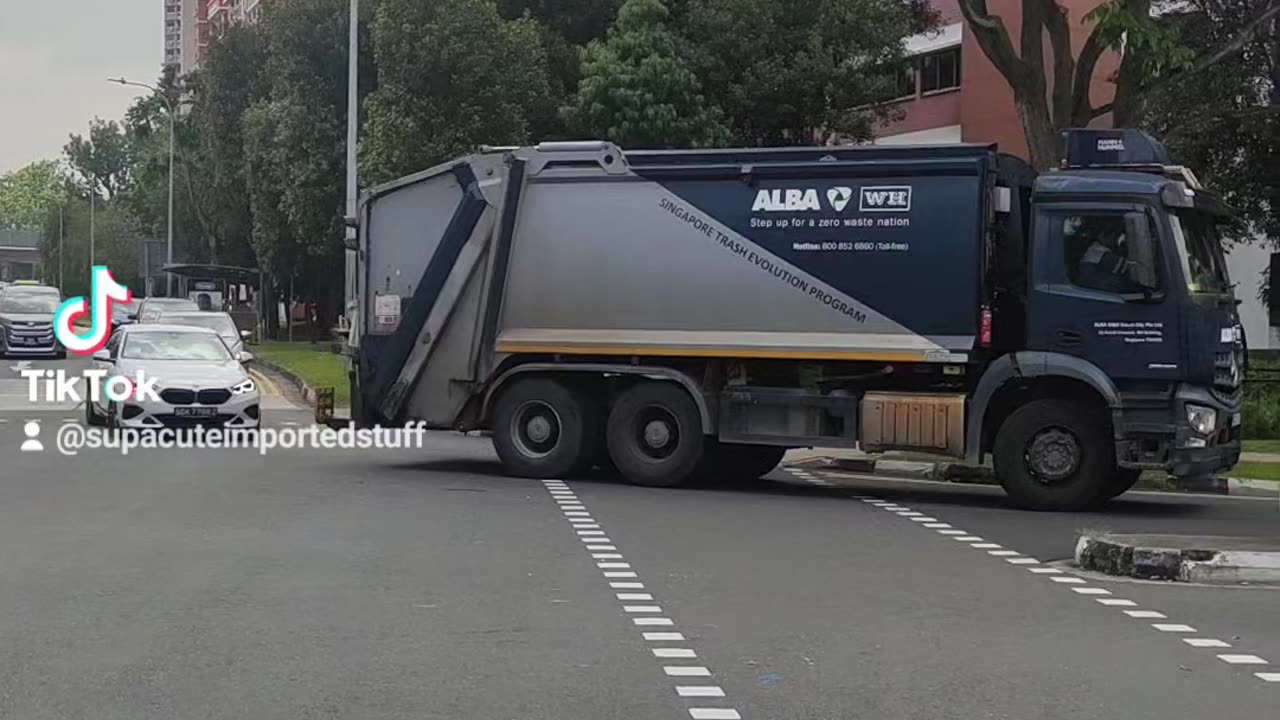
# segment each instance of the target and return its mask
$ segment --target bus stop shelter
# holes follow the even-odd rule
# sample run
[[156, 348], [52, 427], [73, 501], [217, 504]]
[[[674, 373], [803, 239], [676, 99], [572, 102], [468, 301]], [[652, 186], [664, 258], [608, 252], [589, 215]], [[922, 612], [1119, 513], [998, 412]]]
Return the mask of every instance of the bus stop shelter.
[[250, 330], [257, 336], [259, 327], [261, 287], [259, 270], [255, 268], [208, 264], [168, 264], [163, 267], [164, 272], [175, 275], [177, 287], [176, 296], [192, 299], [202, 310], [227, 312], [232, 316], [238, 328]]

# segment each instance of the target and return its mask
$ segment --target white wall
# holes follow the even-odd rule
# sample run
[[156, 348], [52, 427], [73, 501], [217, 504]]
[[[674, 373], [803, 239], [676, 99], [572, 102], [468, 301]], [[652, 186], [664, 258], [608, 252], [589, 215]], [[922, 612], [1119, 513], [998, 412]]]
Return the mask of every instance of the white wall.
[[1269, 327], [1268, 311], [1258, 297], [1264, 270], [1268, 267], [1271, 248], [1259, 243], [1245, 245], [1238, 245], [1228, 254], [1227, 263], [1231, 281], [1237, 284], [1235, 292], [1238, 299], [1243, 301], [1239, 308], [1242, 322], [1251, 349], [1280, 349], [1280, 333]]

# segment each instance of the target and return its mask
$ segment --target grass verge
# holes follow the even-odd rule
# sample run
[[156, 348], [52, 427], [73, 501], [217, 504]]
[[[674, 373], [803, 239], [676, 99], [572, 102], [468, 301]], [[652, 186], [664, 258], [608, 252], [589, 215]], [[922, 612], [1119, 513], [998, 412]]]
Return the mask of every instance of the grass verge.
[[1241, 462], [1225, 474], [1232, 477], [1274, 481], [1280, 481], [1280, 463], [1269, 463]]
[[311, 387], [333, 387], [335, 391], [335, 405], [349, 406], [350, 401], [348, 380], [344, 369], [342, 356], [332, 353], [329, 345], [324, 343], [267, 341], [250, 348], [255, 356], [267, 362], [287, 369], [302, 377]]
[[1274, 439], [1268, 440], [1244, 440], [1242, 449], [1246, 452], [1273, 453], [1280, 453], [1280, 440]]

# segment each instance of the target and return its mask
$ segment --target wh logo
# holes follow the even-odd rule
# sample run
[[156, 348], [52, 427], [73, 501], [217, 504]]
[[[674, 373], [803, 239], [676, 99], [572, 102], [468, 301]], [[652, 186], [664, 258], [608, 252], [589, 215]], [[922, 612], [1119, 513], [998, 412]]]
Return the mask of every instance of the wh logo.
[[861, 188], [860, 201], [860, 210], [864, 212], [910, 212], [912, 188], [908, 186], [876, 186]]

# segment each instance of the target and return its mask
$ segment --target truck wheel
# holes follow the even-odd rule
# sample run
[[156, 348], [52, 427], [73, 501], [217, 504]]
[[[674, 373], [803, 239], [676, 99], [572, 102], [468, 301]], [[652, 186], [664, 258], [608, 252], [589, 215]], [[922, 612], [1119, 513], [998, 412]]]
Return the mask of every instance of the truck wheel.
[[1044, 399], [1031, 402], [1015, 411], [1006, 419], [997, 434], [993, 453], [996, 476], [1014, 504], [1025, 509], [1053, 511], [1076, 511], [1085, 509], [1108, 497], [1116, 471], [1113, 448], [1106, 424], [1079, 404], [1059, 399]]
[[606, 432], [609, 454], [621, 475], [634, 484], [656, 487], [674, 487], [686, 481], [693, 473], [703, 454], [703, 436], [698, 408], [686, 392], [672, 383], [648, 382], [634, 386], [618, 397], [609, 415]]
[[1138, 480], [1142, 471], [1138, 469], [1119, 468], [1112, 477], [1111, 485], [1106, 495], [1107, 500], [1120, 496], [1132, 488]]
[[102, 427], [106, 425], [106, 419], [97, 413], [94, 409], [92, 400], [86, 397], [84, 401], [85, 405], [85, 420], [87, 426], [96, 427]]
[[579, 399], [566, 387], [553, 379], [531, 378], [517, 381], [501, 395], [495, 408], [492, 440], [497, 453], [507, 471], [512, 475], [539, 479], [563, 477], [572, 473], [583, 459], [586, 442], [583, 408]]

